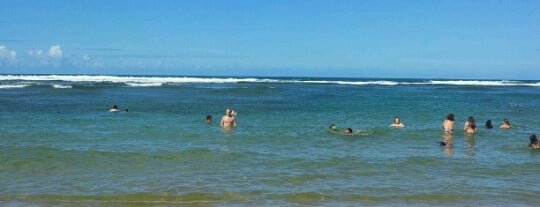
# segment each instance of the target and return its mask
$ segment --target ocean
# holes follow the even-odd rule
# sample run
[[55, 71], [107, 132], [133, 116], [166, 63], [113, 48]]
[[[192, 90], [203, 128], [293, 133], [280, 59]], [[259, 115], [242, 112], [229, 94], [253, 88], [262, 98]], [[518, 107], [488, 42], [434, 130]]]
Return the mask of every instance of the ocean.
[[[540, 151], [528, 149], [529, 135], [540, 132], [540, 81], [490, 80], [401, 79], [268, 77], [202, 77], [156, 76], [66, 75], [0, 75], [0, 206], [540, 206]], [[493, 120], [494, 129], [479, 128], [474, 136], [462, 133], [463, 123], [472, 115], [481, 127], [487, 119]], [[226, 108], [236, 109], [238, 126], [230, 130], [220, 128], [219, 122]], [[442, 134], [441, 123], [449, 112], [456, 115], [456, 132], [451, 136]], [[394, 116], [400, 116], [405, 128], [389, 128]], [[507, 131], [498, 128], [504, 118], [508, 118], [513, 127]], [[120, 112], [108, 113], [111, 105], [118, 105]], [[330, 124], [338, 125], [338, 133], [328, 131]], [[349, 127], [355, 131], [352, 136], [340, 132]], [[211, 124], [205, 123], [206, 114], [214, 116]], [[440, 141], [448, 142], [448, 146], [439, 146]]]

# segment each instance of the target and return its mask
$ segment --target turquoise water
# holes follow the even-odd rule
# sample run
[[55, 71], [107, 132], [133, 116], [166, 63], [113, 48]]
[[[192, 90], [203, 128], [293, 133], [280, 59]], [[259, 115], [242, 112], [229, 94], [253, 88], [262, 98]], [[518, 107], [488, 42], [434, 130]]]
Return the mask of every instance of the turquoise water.
[[[5, 206], [165, 206], [172, 205], [195, 206], [498, 206], [538, 206], [540, 202], [540, 151], [527, 149], [529, 135], [540, 132], [540, 81], [482, 81], [389, 79], [269, 78], [78, 76], [22, 76], [0, 75], [0, 205]], [[515, 128], [508, 130], [480, 128], [475, 136], [467, 136], [460, 131], [468, 116], [474, 116], [480, 126], [490, 118], [496, 127], [507, 117]], [[218, 122], [227, 107], [237, 110], [238, 127], [232, 130], [222, 130]], [[456, 133], [451, 137], [444, 137], [440, 129], [442, 121], [449, 112], [456, 115]], [[328, 132], [328, 126], [333, 123], [341, 130], [350, 126], [356, 131], [354, 136]], [[388, 128], [397, 114], [407, 127], [400, 129]], [[129, 108], [129, 113], [108, 113], [112, 104]], [[214, 122], [208, 125], [203, 121], [207, 114], [213, 115]], [[442, 147], [436, 143], [443, 140], [452, 142], [452, 146]]]

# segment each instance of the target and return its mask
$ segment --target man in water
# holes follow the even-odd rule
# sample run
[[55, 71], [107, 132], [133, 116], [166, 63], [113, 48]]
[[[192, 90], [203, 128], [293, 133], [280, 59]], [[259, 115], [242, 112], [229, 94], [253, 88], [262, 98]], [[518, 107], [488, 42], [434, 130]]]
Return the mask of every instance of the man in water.
[[227, 128], [232, 126], [236, 127], [237, 126], [237, 122], [236, 121], [235, 116], [232, 115], [232, 110], [230, 109], [226, 109], [225, 115], [222, 117], [221, 124], [220, 122], [221, 127], [227, 127]]

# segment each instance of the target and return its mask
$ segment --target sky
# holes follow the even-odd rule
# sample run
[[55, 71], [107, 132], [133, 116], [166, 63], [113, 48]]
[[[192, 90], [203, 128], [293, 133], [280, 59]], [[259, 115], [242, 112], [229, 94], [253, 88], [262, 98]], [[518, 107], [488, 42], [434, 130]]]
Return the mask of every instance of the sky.
[[0, 73], [19, 74], [107, 74], [132, 75], [269, 76], [354, 77], [407, 78], [510, 79], [540, 79], [540, 1], [481, 1], [477, 0], [397, 1], [345, 1], [298, 0], [240, 1], [231, 0], [213, 1], [152, 1], [144, 0], [116, 1], [86, 0], [52, 1], [0, 0]]

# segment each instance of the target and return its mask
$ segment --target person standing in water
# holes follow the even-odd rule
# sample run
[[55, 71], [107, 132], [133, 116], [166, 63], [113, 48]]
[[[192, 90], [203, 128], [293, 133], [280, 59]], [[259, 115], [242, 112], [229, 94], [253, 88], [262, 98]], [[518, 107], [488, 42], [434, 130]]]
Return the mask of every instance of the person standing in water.
[[444, 132], [450, 134], [454, 133], [453, 132], [454, 126], [455, 125], [454, 120], [454, 116], [451, 112], [450, 115], [449, 113], [444, 121], [443, 120], [442, 127]]
[[226, 109], [225, 114], [222, 118], [220, 125], [222, 127], [235, 127], [237, 126], [237, 122], [236, 121], [235, 116], [232, 115], [232, 110], [230, 109]]
[[464, 131], [465, 131], [469, 134], [475, 134], [476, 130], [476, 128], [475, 119], [473, 117], [469, 117], [467, 121], [465, 123], [464, 127]]

